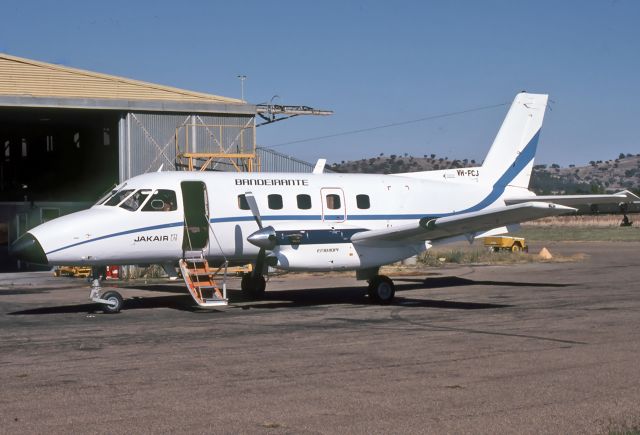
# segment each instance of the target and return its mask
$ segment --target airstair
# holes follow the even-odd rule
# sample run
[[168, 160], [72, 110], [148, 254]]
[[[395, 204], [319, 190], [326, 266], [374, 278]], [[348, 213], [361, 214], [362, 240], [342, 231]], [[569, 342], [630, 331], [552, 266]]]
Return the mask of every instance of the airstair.
[[[208, 261], [203, 257], [186, 258], [179, 260], [179, 266], [186, 285], [192, 297], [200, 307], [211, 308], [225, 306], [229, 305], [226, 293], [226, 262], [216, 270], [210, 269]], [[215, 280], [215, 276], [219, 274], [222, 270], [224, 275], [222, 288], [221, 290]]]

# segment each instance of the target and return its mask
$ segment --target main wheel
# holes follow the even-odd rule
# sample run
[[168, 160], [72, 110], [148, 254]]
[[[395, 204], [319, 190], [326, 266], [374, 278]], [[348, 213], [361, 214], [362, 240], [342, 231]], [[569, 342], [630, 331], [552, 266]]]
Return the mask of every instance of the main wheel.
[[263, 296], [265, 292], [266, 286], [266, 281], [263, 275], [255, 275], [255, 277], [252, 273], [248, 273], [243, 275], [241, 282], [241, 288], [244, 294], [252, 298], [259, 298]]
[[104, 293], [101, 298], [107, 300], [110, 304], [103, 304], [103, 312], [109, 314], [114, 313], [118, 313], [122, 309], [123, 303], [123, 298], [118, 292], [114, 291], [109, 291]]
[[394, 297], [395, 293], [395, 287], [392, 280], [386, 276], [378, 275], [369, 282], [368, 293], [371, 301], [383, 305], [390, 304]]

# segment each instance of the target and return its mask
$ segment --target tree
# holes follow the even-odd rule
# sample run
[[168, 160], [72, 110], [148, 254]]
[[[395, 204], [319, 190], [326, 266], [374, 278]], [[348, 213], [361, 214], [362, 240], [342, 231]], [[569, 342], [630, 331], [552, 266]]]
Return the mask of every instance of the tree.
[[618, 158], [621, 159], [625, 158], [626, 157], [625, 153], [620, 153]]

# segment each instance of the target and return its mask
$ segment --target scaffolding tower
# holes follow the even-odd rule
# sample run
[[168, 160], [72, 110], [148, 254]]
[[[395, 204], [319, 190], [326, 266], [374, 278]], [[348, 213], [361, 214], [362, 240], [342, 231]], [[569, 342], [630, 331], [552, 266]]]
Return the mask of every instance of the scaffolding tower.
[[226, 171], [249, 172], [261, 172], [261, 161], [256, 149], [255, 128], [264, 125], [302, 115], [309, 115], [322, 116], [331, 115], [333, 111], [316, 109], [306, 106], [288, 106], [267, 104], [269, 105], [256, 105], [256, 113], [265, 121], [256, 125], [255, 118], [251, 118], [242, 125], [221, 123], [217, 124], [206, 124], [202, 122], [195, 116], [188, 122], [175, 129], [176, 161], [175, 166], [177, 170], [196, 171]]

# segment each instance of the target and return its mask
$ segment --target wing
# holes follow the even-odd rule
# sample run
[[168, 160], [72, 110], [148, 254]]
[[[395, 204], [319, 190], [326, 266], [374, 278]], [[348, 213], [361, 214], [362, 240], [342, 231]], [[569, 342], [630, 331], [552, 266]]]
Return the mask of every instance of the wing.
[[519, 204], [438, 218], [425, 217], [415, 223], [378, 230], [373, 230], [356, 233], [351, 238], [352, 243], [387, 242], [400, 242], [405, 243], [409, 242], [430, 241], [466, 234], [473, 234], [486, 231], [495, 228], [549, 216], [553, 216], [576, 211], [574, 208], [549, 203], [533, 202]]
[[583, 195], [552, 195], [519, 197], [504, 199], [506, 205], [510, 205], [528, 202], [538, 202], [553, 203], [568, 206], [572, 206], [598, 204], [605, 204], [612, 203], [616, 204], [640, 201], [640, 197], [627, 190], [613, 194]]

